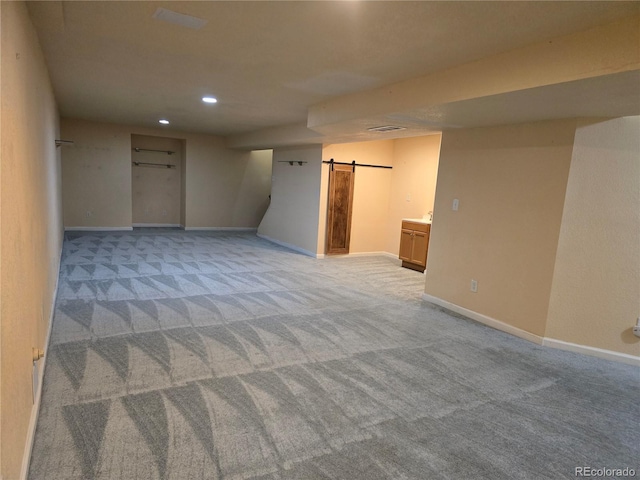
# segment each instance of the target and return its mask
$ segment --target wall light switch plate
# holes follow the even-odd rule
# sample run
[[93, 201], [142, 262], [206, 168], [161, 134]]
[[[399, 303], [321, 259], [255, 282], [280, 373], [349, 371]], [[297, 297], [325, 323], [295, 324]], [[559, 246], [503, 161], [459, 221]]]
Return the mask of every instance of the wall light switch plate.
[[458, 211], [459, 203], [459, 198], [458, 200], [457, 198], [453, 200], [452, 209], [454, 211]]

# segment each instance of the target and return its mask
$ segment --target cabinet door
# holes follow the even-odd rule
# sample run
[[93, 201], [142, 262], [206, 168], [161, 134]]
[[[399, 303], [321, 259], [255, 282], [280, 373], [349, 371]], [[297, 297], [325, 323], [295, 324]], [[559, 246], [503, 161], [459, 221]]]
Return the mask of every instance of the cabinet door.
[[429, 237], [428, 233], [421, 232], [413, 232], [413, 247], [410, 260], [411, 262], [422, 266], [426, 266], [427, 253]]
[[400, 259], [406, 261], [411, 261], [413, 246], [413, 230], [403, 229], [402, 228], [401, 233], [399, 256]]

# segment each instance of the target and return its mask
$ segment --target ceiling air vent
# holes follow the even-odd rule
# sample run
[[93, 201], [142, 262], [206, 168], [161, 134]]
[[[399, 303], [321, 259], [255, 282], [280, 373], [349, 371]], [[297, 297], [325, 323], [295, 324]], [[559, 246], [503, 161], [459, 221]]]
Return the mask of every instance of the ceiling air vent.
[[160, 6], [152, 16], [155, 19], [197, 30], [203, 27], [207, 22], [207, 20], [179, 13], [161, 7]]
[[382, 133], [396, 131], [403, 130], [407, 129], [405, 127], [390, 125], [386, 125], [384, 126], [380, 126], [369, 128], [366, 130], [373, 132], [378, 132]]

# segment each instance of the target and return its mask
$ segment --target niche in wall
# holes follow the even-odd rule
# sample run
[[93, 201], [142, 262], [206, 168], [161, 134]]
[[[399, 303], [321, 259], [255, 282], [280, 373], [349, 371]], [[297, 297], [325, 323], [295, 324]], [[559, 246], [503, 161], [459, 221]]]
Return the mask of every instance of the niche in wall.
[[184, 225], [183, 213], [184, 209], [182, 205], [184, 201], [183, 188], [184, 165], [183, 164], [184, 140], [179, 139], [131, 134], [132, 180], [132, 222], [134, 227], [178, 227]]

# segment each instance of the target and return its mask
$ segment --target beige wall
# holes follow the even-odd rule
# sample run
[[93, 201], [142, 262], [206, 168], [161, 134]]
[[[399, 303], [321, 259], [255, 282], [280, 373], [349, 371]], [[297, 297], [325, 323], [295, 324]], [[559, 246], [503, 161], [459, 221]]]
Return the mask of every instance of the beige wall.
[[[451, 303], [495, 319], [536, 335], [543, 336], [545, 332], [550, 293], [576, 123], [572, 121], [553, 121], [519, 125], [443, 132], [438, 177], [426, 281], [426, 293]], [[478, 280], [478, 293], [470, 292], [470, 279]], [[459, 211], [452, 211], [453, 198], [459, 199]]]
[[[421, 218], [433, 209], [441, 136], [438, 134], [411, 138], [327, 145], [323, 149], [323, 160], [329, 161], [332, 157], [335, 161], [348, 162], [355, 160], [359, 163], [393, 166], [393, 169], [356, 168], [350, 253], [361, 253], [384, 252], [397, 255], [399, 251], [399, 243], [402, 218]], [[322, 171], [318, 243], [318, 252], [325, 252], [326, 218], [329, 166], [325, 164]]]
[[2, 116], [1, 143], [1, 247], [0, 306], [0, 475], [7, 479], [19, 478], [33, 406], [32, 399], [32, 347], [44, 349], [55, 293], [62, 239], [62, 226], [60, 192], [60, 158], [54, 142], [58, 135], [59, 123], [57, 109], [42, 53], [24, 2], [0, 2], [1, 22], [1, 94]]
[[62, 152], [62, 190], [64, 221], [65, 227], [99, 227], [130, 228], [132, 223], [131, 152], [131, 132], [125, 127], [109, 124], [103, 124], [78, 120], [61, 119], [61, 134], [63, 138], [74, 141], [75, 146], [65, 148]]
[[[221, 137], [186, 134], [186, 228], [231, 227], [256, 228], [260, 222], [271, 187], [268, 179], [271, 175], [271, 163], [270, 152], [266, 151], [261, 155], [252, 155], [252, 152], [227, 149]], [[246, 188], [249, 184], [256, 188]]]
[[63, 151], [63, 198], [65, 227], [105, 227], [128, 228], [132, 225], [131, 154], [131, 134], [174, 138], [184, 140], [183, 169], [183, 182], [184, 210], [180, 215], [180, 222], [189, 228], [236, 227], [256, 227], [264, 209], [265, 198], [269, 196], [271, 163], [268, 152], [256, 155], [250, 152], [227, 149], [222, 138], [214, 136], [176, 132], [166, 129], [152, 129], [129, 126], [98, 123], [72, 119], [62, 119], [62, 135], [76, 142], [76, 146]]
[[270, 203], [269, 196], [271, 189], [271, 175], [272, 171], [271, 167], [273, 154], [273, 150], [260, 150], [256, 151], [248, 152], [248, 160], [246, 161], [245, 168], [240, 185], [236, 193], [236, 199], [232, 215], [232, 222], [234, 225], [255, 226], [259, 225]]
[[[182, 141], [178, 139], [141, 135], [131, 135], [132, 150], [132, 162], [148, 163], [164, 165], [174, 165], [173, 168], [160, 167], [145, 165], [132, 165], [132, 224], [171, 225], [175, 226], [181, 224], [181, 205]], [[170, 155], [165, 152], [174, 152]], [[147, 150], [160, 150], [160, 152]]]
[[552, 287], [546, 336], [554, 339], [639, 356], [640, 352], [640, 339], [632, 335], [632, 327], [640, 314], [640, 136], [640, 117], [630, 117], [593, 123], [581, 122], [576, 132]]
[[183, 227], [186, 223], [186, 159], [186, 145], [185, 141], [181, 141], [181, 160], [180, 172], [181, 170], [180, 179], [181, 180], [180, 191], [181, 196], [180, 199], [180, 223]]
[[424, 218], [428, 212], [434, 210], [434, 204], [440, 149], [441, 134], [424, 136], [394, 140], [394, 152], [393, 169], [385, 250], [394, 255], [398, 255], [399, 251], [401, 224], [402, 218]]
[[[386, 243], [390, 197], [392, 177], [394, 173], [393, 169], [356, 167], [355, 173], [350, 246], [349, 253], [380, 252], [386, 251]], [[394, 140], [382, 140], [378, 141], [328, 145], [324, 147], [322, 153], [323, 160], [349, 163], [354, 160], [358, 163], [376, 165], [394, 166]], [[323, 163], [321, 185], [323, 210], [320, 218], [318, 242], [321, 254], [325, 251], [328, 183], [330, 166]]]
[[[320, 190], [322, 162], [322, 146], [306, 146], [304, 147], [278, 148], [273, 151], [273, 172], [271, 190], [271, 202], [258, 229], [258, 233], [282, 243], [292, 246], [313, 256], [317, 253], [319, 215], [320, 207]], [[289, 161], [295, 162], [300, 161], [307, 162], [300, 166], [296, 164], [289, 166]]]

